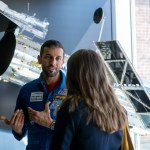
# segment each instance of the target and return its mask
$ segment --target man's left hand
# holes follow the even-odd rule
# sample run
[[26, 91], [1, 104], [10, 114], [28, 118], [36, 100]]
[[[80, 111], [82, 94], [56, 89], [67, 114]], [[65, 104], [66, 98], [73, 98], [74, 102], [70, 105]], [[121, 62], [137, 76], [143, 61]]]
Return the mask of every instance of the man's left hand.
[[45, 109], [44, 110], [40, 112], [41, 111], [37, 111], [33, 109], [30, 107], [28, 107], [28, 109], [29, 119], [40, 125], [47, 127], [51, 126], [50, 125], [53, 121], [50, 115], [50, 111], [49, 106], [50, 102], [47, 102], [45, 105]]

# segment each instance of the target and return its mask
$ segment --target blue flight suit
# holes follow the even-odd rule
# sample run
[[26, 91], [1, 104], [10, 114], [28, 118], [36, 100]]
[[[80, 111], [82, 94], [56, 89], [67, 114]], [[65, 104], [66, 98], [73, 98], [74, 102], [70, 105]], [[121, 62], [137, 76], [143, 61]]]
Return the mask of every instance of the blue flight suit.
[[46, 108], [45, 107], [46, 102], [51, 101], [50, 108], [50, 112], [52, 119], [56, 120], [56, 116], [54, 114], [54, 107], [51, 107], [51, 105], [55, 99], [55, 95], [56, 96], [66, 95], [66, 88], [65, 90], [66, 78], [65, 73], [61, 70], [60, 69], [61, 80], [60, 84], [53, 89], [50, 93], [47, 92], [46, 87], [42, 78], [42, 73], [39, 78], [30, 82], [26, 84], [22, 87], [18, 96], [15, 110], [18, 109], [23, 109], [23, 111], [25, 115], [25, 123], [23, 129], [23, 134], [21, 135], [19, 135], [13, 131], [12, 132], [14, 136], [17, 140], [21, 140], [27, 133], [28, 140], [28, 144], [26, 148], [26, 150], [48, 150], [50, 145], [52, 136], [54, 131], [46, 127], [41, 126], [34, 122], [30, 120], [29, 119], [27, 108], [28, 107], [30, 107], [38, 111], [42, 111]]

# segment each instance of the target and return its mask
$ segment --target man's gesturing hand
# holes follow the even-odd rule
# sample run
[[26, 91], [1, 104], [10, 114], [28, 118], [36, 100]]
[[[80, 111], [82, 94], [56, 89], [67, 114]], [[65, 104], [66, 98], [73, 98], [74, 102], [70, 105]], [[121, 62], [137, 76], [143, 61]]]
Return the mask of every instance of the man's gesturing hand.
[[44, 110], [40, 112], [41, 111], [37, 111], [33, 109], [30, 107], [28, 107], [28, 109], [29, 119], [40, 125], [47, 127], [51, 126], [50, 125], [53, 121], [50, 115], [50, 111], [49, 106], [50, 102], [47, 102], [45, 105], [45, 109]]
[[24, 115], [22, 110], [17, 109], [12, 116], [10, 120], [5, 117], [6, 116], [1, 116], [0, 114], [0, 120], [2, 120], [6, 123], [4, 124], [10, 125], [15, 132], [19, 134], [22, 134], [22, 130], [24, 123]]

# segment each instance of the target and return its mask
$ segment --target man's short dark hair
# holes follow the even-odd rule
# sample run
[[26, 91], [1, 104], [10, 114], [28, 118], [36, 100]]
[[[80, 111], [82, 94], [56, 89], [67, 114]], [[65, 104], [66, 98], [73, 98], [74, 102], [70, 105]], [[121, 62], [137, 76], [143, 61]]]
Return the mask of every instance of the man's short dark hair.
[[62, 44], [60, 44], [62, 43], [56, 40], [49, 40], [44, 43], [43, 44], [41, 47], [40, 52], [40, 56], [42, 56], [44, 48], [46, 47], [51, 48], [62, 48], [63, 50], [63, 57], [64, 55], [65, 51], [64, 53], [64, 48]]

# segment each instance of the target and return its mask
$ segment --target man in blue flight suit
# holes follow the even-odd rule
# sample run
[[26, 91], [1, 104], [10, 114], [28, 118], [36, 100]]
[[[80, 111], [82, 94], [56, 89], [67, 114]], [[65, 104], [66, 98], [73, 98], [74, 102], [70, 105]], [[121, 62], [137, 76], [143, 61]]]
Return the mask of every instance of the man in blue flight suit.
[[21, 140], [27, 133], [28, 143], [26, 149], [29, 150], [49, 150], [51, 140], [53, 133], [53, 129], [56, 117], [55, 109], [61, 102], [65, 97], [67, 93], [65, 86], [66, 78], [64, 73], [61, 69], [64, 62], [64, 49], [62, 45], [59, 41], [53, 40], [47, 40], [41, 47], [40, 55], [38, 57], [38, 61], [42, 66], [42, 72], [39, 78], [28, 83], [24, 85], [21, 89], [17, 99], [15, 111], [11, 119], [9, 120], [4, 118], [5, 123], [9, 124], [12, 128], [12, 132], [14, 136], [17, 140]]

